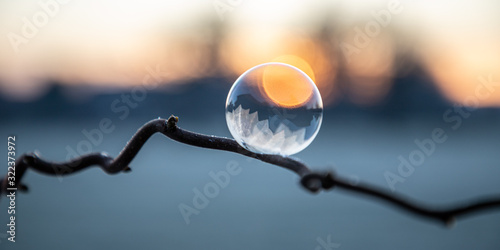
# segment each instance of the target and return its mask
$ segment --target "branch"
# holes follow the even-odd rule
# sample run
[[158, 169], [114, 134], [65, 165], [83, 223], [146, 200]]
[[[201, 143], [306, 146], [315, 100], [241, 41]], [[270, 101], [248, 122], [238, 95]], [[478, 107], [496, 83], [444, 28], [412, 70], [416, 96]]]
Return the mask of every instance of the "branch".
[[382, 200], [410, 213], [441, 222], [448, 226], [454, 221], [455, 217], [467, 215], [488, 209], [500, 208], [500, 196], [485, 198], [444, 209], [439, 209], [421, 205], [406, 198], [393, 194], [378, 187], [361, 183], [353, 184], [346, 179], [331, 173], [317, 173], [312, 171], [302, 162], [294, 158], [277, 155], [256, 154], [243, 148], [233, 139], [200, 134], [181, 129], [177, 126], [178, 118], [171, 116], [168, 120], [162, 119], [156, 119], [147, 123], [139, 129], [116, 158], [103, 153], [95, 153], [84, 155], [67, 162], [58, 163], [45, 161], [34, 153], [24, 154], [16, 160], [16, 183], [8, 182], [8, 175], [0, 183], [1, 192], [7, 193], [11, 190], [27, 190], [26, 186], [20, 182], [28, 168], [50, 175], [62, 176], [75, 173], [92, 166], [98, 166], [108, 174], [114, 174], [131, 171], [129, 164], [149, 138], [154, 134], [159, 132], [173, 140], [186, 144], [194, 146], [232, 152], [260, 160], [267, 163], [285, 168], [299, 175], [303, 187], [311, 192], [315, 193], [321, 190], [328, 190], [335, 187], [354, 192]]

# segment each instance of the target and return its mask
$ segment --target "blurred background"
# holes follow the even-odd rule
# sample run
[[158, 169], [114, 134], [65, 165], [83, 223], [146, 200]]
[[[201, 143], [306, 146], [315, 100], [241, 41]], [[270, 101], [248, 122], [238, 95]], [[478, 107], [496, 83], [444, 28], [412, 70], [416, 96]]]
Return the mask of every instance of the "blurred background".
[[[332, 169], [356, 181], [366, 181], [431, 204], [442, 205], [500, 192], [500, 1], [409, 0], [301, 1], [222, 0], [172, 1], [94, 1], [64, 0], [12, 1], [0, 0], [0, 127], [2, 136], [17, 135], [17, 153], [37, 151], [46, 159], [61, 161], [89, 152], [102, 151], [117, 155], [137, 128], [149, 120], [174, 114], [180, 117], [179, 126], [198, 132], [230, 137], [223, 114], [227, 92], [238, 76], [255, 65], [271, 61], [288, 63], [301, 69], [315, 81], [325, 104], [323, 125], [315, 141], [297, 156], [316, 169]], [[301, 189], [296, 176], [284, 170], [229, 153], [195, 148], [169, 141], [159, 135], [152, 138], [132, 163], [133, 173], [108, 176], [98, 169], [87, 170], [74, 176], [54, 178], [28, 172], [25, 181], [31, 188], [30, 194], [18, 194], [16, 243], [8, 243], [4, 230], [0, 231], [0, 248], [5, 249], [134, 249], [138, 248], [197, 249], [328, 249], [321, 242], [331, 241], [330, 249], [434, 249], [453, 248], [500, 249], [500, 213], [491, 212], [460, 220], [452, 230], [402, 213], [388, 206], [336, 190], [314, 196]], [[214, 181], [208, 173], [222, 171], [234, 161], [243, 169], [218, 195], [187, 224], [178, 208], [182, 203], [191, 206], [195, 191]], [[447, 139], [428, 154], [415, 142], [431, 139], [434, 129], [443, 129]], [[414, 164], [414, 170], [408, 176], [400, 172], [401, 158]], [[8, 223], [6, 202], [0, 201], [1, 223]], [[111, 132], [99, 128], [103, 120], [111, 123]], [[418, 150], [424, 156], [420, 161], [412, 157]], [[102, 137], [88, 138], [88, 133], [101, 133]]]

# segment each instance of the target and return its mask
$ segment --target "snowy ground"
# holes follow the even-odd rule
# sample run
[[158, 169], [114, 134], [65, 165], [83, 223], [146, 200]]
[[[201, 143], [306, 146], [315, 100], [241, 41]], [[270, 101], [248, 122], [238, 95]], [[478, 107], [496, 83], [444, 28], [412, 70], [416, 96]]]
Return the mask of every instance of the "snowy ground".
[[[272, 249], [329, 249], [323, 243], [330, 242], [330, 249], [500, 249], [500, 211], [493, 211], [459, 220], [454, 228], [449, 229], [430, 221], [415, 217], [385, 204], [339, 190], [313, 195], [298, 186], [298, 177], [286, 170], [230, 153], [196, 148], [173, 142], [157, 134], [144, 147], [132, 164], [133, 173], [110, 176], [95, 168], [65, 178], [56, 178], [29, 172], [24, 181], [31, 189], [29, 194], [18, 194], [16, 206], [16, 243], [9, 243], [5, 237], [6, 226], [0, 233], [0, 249]], [[394, 186], [396, 192], [432, 204], [448, 204], [484, 195], [500, 194], [500, 119], [467, 119], [454, 131], [451, 123], [440, 120], [377, 121], [356, 117], [325, 117], [322, 129], [310, 147], [296, 155], [315, 169], [333, 169], [344, 176], [390, 188], [384, 176], [388, 172], [398, 174], [399, 156], [408, 159], [419, 148], [414, 141], [429, 139], [436, 128], [445, 132], [446, 142], [436, 144], [435, 148], [414, 171]], [[37, 150], [48, 160], [66, 160], [68, 146], [74, 150], [85, 137], [80, 130], [98, 128], [99, 118], [84, 122], [58, 121], [23, 122], [19, 121], [4, 122], [0, 127], [2, 138], [14, 133], [18, 138], [17, 153]], [[104, 135], [102, 142], [92, 146], [93, 151], [105, 151], [115, 156], [135, 131], [145, 120], [127, 120], [113, 123], [115, 131]], [[228, 164], [242, 171], [230, 176], [230, 182], [219, 188], [200, 210], [193, 203], [195, 192], [215, 183], [209, 172], [226, 171]], [[181, 120], [180, 126], [199, 132], [230, 136], [224, 121], [201, 123]], [[2, 197], [0, 204], [0, 222], [4, 225], [8, 223], [6, 198]], [[189, 215], [189, 225], [178, 208], [182, 204], [196, 209], [197, 214]], [[0, 154], [6, 155], [6, 147], [1, 147]]]

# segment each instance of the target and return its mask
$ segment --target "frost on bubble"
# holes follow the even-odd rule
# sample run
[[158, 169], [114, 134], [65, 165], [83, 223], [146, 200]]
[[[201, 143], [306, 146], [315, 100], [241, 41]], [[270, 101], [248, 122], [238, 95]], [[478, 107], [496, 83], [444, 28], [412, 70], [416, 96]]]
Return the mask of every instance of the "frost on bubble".
[[226, 113], [226, 118], [229, 128], [237, 141], [242, 143], [246, 148], [254, 152], [259, 152], [269, 154], [290, 154], [303, 146], [305, 141], [305, 135], [306, 129], [302, 128], [292, 132], [283, 122], [280, 122], [275, 132], [272, 131], [269, 127], [269, 119], [258, 121], [258, 111], [250, 113], [250, 109], [243, 109], [240, 104], [235, 110]]

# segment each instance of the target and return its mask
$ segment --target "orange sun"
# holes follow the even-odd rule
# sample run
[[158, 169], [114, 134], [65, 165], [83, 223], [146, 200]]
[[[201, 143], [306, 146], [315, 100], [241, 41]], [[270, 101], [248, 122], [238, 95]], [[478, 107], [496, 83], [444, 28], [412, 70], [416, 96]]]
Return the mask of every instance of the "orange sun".
[[264, 92], [273, 102], [280, 106], [287, 107], [296, 107], [308, 101], [313, 94], [314, 89], [314, 84], [308, 76], [297, 68], [281, 63], [277, 63], [266, 66], [263, 73], [262, 86]]

